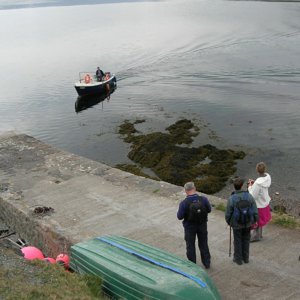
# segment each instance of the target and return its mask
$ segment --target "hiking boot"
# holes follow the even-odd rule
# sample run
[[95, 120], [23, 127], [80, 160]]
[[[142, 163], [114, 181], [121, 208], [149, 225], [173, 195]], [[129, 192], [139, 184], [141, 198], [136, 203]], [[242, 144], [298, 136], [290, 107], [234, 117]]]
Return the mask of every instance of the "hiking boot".
[[242, 261], [240, 260], [238, 260], [234, 258], [233, 261], [235, 263], [239, 265], [242, 265]]
[[243, 262], [247, 264], [248, 262], [249, 264], [249, 259], [243, 259]]

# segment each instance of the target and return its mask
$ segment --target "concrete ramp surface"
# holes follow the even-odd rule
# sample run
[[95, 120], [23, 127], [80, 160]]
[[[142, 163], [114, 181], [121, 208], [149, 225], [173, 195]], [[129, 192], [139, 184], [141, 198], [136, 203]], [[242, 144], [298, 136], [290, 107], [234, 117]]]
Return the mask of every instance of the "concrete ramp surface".
[[[182, 187], [139, 177], [91, 160], [54, 148], [26, 135], [0, 135], [0, 217], [11, 225], [22, 236], [36, 246], [41, 247], [47, 255], [56, 254], [69, 249], [70, 245], [91, 238], [107, 234], [113, 234], [125, 236], [171, 252], [185, 258], [185, 243], [183, 237], [183, 228], [181, 222], [177, 220], [176, 215], [179, 202], [184, 198]], [[223, 212], [213, 210], [209, 217], [208, 227], [209, 235], [209, 245], [212, 256], [212, 266], [208, 273], [217, 285], [223, 299], [300, 299], [300, 230], [289, 230], [273, 225], [267, 225], [262, 242], [250, 244], [250, 263], [239, 267], [228, 257], [229, 231], [225, 223]], [[34, 208], [44, 206], [53, 208], [54, 212], [43, 215], [34, 214]], [[217, 203], [223, 200], [212, 196], [207, 196], [212, 203]], [[199, 251], [197, 263], [201, 265]]]

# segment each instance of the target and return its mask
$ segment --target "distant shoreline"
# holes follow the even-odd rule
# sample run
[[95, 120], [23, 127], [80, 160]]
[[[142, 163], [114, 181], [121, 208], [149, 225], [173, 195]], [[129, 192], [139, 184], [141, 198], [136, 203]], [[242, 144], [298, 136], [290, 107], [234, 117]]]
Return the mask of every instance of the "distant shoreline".
[[[64, 0], [59, 0], [56, 2], [44, 2], [46, 3], [41, 2], [31, 3], [15, 3], [0, 5], [0, 10], [22, 9], [36, 8], [51, 7], [60, 7], [69, 6], [88, 5], [109, 4], [132, 2], [139, 2], [139, 0], [88, 0], [84, 1], [80, 0], [75, 0], [71, 2]], [[146, 0], [142, 2], [144, 2], [148, 1], [149, 2], [155, 2], [158, 0]]]
[[[136, 0], [90, 0], [84, 1], [80, 0], [76, 0], [71, 3], [67, 1], [61, 0], [59, 2], [55, 2], [53, 3], [49, 2], [41, 3], [42, 2], [23, 4], [25, 3], [20, 3], [12, 4], [0, 5], [0, 10], [22, 9], [34, 8], [51, 7], [69, 6], [84, 5], [106, 4], [118, 3], [133, 2], [140, 2], [142, 1]], [[228, 0], [231, 1], [237, 1], [244, 2], [248, 1], [263, 2], [300, 2], [300, 0]], [[143, 0], [142, 2], [158, 2], [161, 0]]]

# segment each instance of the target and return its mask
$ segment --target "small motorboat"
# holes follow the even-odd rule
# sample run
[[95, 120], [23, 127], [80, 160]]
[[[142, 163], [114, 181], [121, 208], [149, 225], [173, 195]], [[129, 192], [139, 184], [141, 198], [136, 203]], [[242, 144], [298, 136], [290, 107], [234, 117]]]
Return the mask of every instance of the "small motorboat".
[[206, 272], [198, 265], [167, 252], [133, 240], [118, 236], [104, 236], [76, 244], [71, 247], [71, 255], [70, 266], [73, 271], [85, 274], [90, 274], [98, 276], [102, 278], [102, 290], [114, 299], [148, 299], [197, 300], [201, 299], [204, 300], [221, 299], [216, 287]]
[[116, 87], [117, 83], [116, 77], [115, 75], [110, 73], [111, 72], [106, 72], [105, 75], [101, 81], [100, 82], [96, 75], [93, 75], [93, 72], [79, 72], [79, 81], [74, 84], [75, 88], [79, 96], [94, 95], [105, 92], [109, 92], [109, 90]]

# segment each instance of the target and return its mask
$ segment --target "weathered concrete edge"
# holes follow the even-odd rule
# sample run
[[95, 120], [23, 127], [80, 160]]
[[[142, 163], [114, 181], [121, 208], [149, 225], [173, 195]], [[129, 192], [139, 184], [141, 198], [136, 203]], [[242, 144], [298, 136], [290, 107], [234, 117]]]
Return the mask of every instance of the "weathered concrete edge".
[[[75, 237], [68, 236], [62, 227], [48, 215], [42, 218], [33, 217], [31, 208], [24, 201], [7, 199], [0, 197], [0, 218], [9, 223], [8, 226], [33, 245], [42, 249], [46, 255], [52, 255], [69, 250], [70, 246], [77, 242]], [[23, 140], [30, 139], [31, 145], [35, 144], [37, 149], [42, 146], [43, 149], [48, 149], [51, 154], [55, 153], [60, 159], [65, 158], [76, 158], [79, 162], [78, 168], [74, 170], [74, 166], [70, 167], [70, 172], [80, 172], [89, 174], [95, 176], [100, 176], [104, 179], [115, 184], [117, 182], [122, 182], [122, 184], [132, 186], [137, 189], [142, 186], [148, 189], [143, 188], [143, 191], [153, 196], [153, 192], [157, 196], [168, 197], [177, 202], [183, 198], [183, 188], [166, 182], [154, 180], [138, 176], [106, 165], [56, 148], [24, 134], [7, 133], [0, 136], [0, 141], [14, 137]], [[213, 196], [209, 196], [211, 204], [225, 203], [226, 200]]]
[[[75, 238], [67, 235], [57, 222], [47, 216], [42, 218], [38, 218], [31, 216], [32, 213], [28, 207], [20, 208], [15, 201], [6, 200], [0, 197], [0, 218], [8, 225], [11, 230], [16, 232], [31, 244], [41, 249], [46, 254], [49, 256], [55, 256], [57, 253], [68, 252], [71, 246], [77, 242]], [[220, 198], [210, 196], [210, 200], [212, 204], [225, 203], [225, 200]], [[160, 183], [168, 185], [168, 183], [162, 182]], [[130, 174], [130, 175], [138, 177], [138, 176]], [[150, 180], [149, 178], [144, 180]]]
[[19, 236], [30, 242], [30, 244], [35, 246], [42, 250], [46, 255], [51, 256], [55, 255], [58, 253], [67, 252], [72, 245], [74, 244], [74, 240], [63, 233], [58, 224], [54, 224], [53, 220], [49, 219], [37, 219], [30, 217], [28, 211], [22, 210], [16, 206], [12, 203], [0, 197], [0, 217], [13, 232], [17, 232]]

